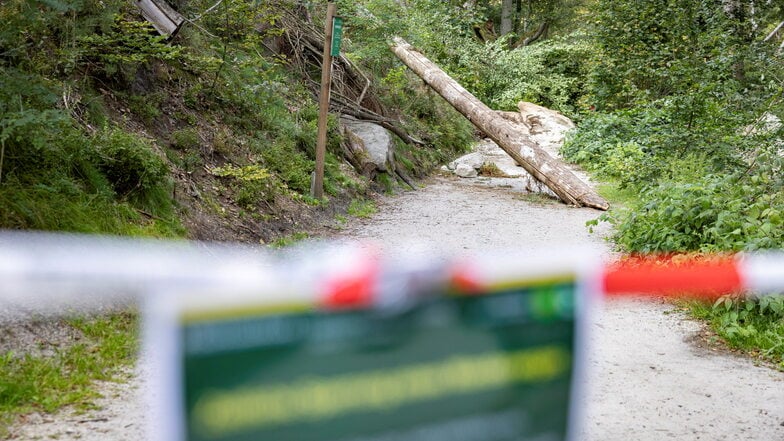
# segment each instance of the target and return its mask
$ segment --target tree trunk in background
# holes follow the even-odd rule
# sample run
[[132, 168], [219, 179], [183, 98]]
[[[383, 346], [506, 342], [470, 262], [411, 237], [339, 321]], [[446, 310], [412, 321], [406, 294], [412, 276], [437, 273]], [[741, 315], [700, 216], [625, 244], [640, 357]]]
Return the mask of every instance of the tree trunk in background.
[[395, 37], [392, 50], [401, 60], [456, 109], [494, 141], [521, 166], [535, 178], [547, 186], [566, 203], [604, 210], [609, 209], [609, 204], [590, 187], [576, 176], [559, 160], [551, 156], [530, 139], [528, 135], [500, 116], [467, 91], [438, 67], [401, 38]]
[[513, 31], [513, 18], [516, 7], [516, 0], [502, 0], [501, 20], [500, 31], [500, 36], [505, 36]]
[[[753, 40], [753, 27], [748, 13], [748, 9], [745, 3], [741, 0], [722, 0], [723, 9], [728, 18], [732, 21], [732, 32], [735, 38], [746, 43], [751, 43]], [[733, 65], [733, 75], [736, 80], [743, 84], [747, 83], [745, 62], [739, 58]]]

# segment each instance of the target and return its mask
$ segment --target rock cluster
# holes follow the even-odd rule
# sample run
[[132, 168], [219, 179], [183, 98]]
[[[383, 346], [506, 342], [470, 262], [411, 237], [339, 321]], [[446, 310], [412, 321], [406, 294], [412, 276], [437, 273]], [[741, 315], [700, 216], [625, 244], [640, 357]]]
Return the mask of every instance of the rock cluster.
[[[575, 128], [575, 124], [568, 118], [560, 113], [532, 103], [520, 102], [518, 106], [519, 112], [499, 112], [504, 118], [528, 136], [544, 150], [554, 156], [559, 156], [559, 151], [564, 141], [567, 132]], [[521, 178], [526, 180], [525, 187], [529, 191], [552, 194], [550, 190], [536, 180], [490, 139], [484, 139], [474, 147], [474, 151], [444, 166], [442, 170], [453, 173], [463, 178], [472, 178], [477, 177], [483, 165], [493, 165], [505, 176], [513, 178]]]

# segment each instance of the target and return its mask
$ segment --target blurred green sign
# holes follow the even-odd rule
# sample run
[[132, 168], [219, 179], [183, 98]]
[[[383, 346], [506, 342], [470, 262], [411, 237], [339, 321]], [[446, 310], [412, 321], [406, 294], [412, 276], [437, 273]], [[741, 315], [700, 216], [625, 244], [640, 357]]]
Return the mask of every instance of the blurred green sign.
[[369, 310], [342, 312], [305, 311], [265, 314], [234, 310], [196, 318], [183, 318], [178, 333], [182, 356], [181, 363], [185, 439], [196, 441], [239, 440], [312, 441], [457, 441], [566, 440], [572, 384], [575, 331], [573, 282], [558, 283], [519, 288], [507, 288], [490, 294], [471, 296], [441, 295], [398, 313]]
[[331, 48], [331, 56], [336, 57], [340, 55], [340, 50], [342, 38], [343, 21], [342, 17], [337, 17], [333, 17], [333, 22]]

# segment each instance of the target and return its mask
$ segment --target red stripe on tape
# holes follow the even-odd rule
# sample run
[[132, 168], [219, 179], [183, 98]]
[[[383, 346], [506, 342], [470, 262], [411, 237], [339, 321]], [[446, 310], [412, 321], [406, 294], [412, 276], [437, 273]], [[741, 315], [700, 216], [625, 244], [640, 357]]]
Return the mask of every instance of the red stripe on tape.
[[325, 291], [322, 297], [323, 306], [329, 309], [348, 309], [368, 307], [373, 304], [377, 278], [379, 267], [375, 264], [368, 264], [348, 274], [340, 275], [325, 282]]
[[476, 270], [473, 266], [466, 262], [460, 262], [451, 268], [449, 276], [449, 284], [451, 289], [457, 293], [462, 294], [473, 295], [482, 294], [486, 289], [480, 281], [479, 277], [477, 277]]
[[662, 257], [651, 259], [630, 258], [608, 267], [603, 276], [603, 289], [606, 296], [616, 296], [630, 294], [647, 294], [671, 296], [676, 295], [686, 295], [707, 298], [715, 298], [725, 294], [737, 292], [743, 289], [742, 278], [734, 259], [725, 257], [708, 260], [688, 260], [684, 262], [682, 256], [678, 257]]

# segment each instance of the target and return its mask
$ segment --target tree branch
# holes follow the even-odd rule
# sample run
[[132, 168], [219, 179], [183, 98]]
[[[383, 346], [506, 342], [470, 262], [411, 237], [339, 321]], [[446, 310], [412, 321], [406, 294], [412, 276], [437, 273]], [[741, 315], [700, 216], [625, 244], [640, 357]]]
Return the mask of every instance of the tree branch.
[[549, 22], [545, 21], [540, 24], [540, 25], [537, 29], [534, 34], [526, 38], [522, 41], [521, 46], [527, 46], [533, 43], [539, 39], [545, 34], [549, 27]]

